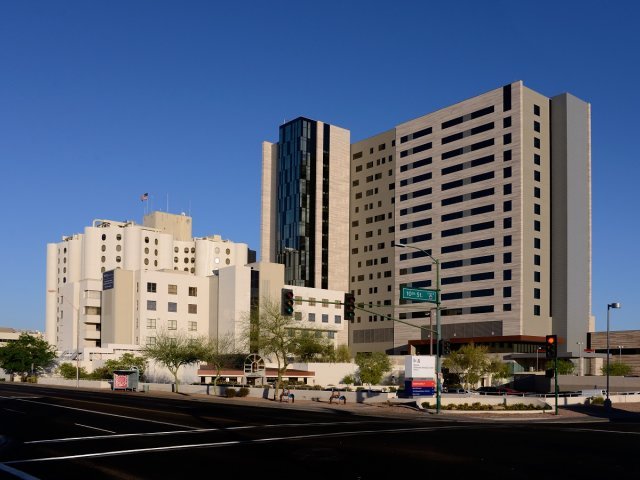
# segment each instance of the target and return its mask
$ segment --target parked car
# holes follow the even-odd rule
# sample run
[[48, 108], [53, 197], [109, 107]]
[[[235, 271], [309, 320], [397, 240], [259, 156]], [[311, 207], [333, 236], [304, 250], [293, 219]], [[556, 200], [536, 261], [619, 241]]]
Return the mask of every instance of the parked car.
[[497, 386], [486, 386], [484, 387], [480, 387], [474, 391], [481, 394], [489, 395], [520, 394], [521, 392], [508, 387], [501, 386], [495, 387]]

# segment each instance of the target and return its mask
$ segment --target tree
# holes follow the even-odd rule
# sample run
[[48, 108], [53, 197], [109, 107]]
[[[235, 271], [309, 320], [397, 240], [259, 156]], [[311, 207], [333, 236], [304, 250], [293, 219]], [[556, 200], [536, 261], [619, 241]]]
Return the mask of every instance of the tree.
[[87, 378], [89, 375], [84, 367], [80, 367], [76, 370], [76, 366], [71, 363], [66, 362], [61, 364], [58, 368], [58, 372], [63, 378], [68, 379], [76, 379], [76, 375], [78, 375], [78, 378]]
[[0, 348], [0, 367], [10, 374], [18, 374], [25, 378], [31, 372], [35, 372], [40, 368], [45, 369], [52, 366], [56, 357], [55, 348], [43, 339], [37, 337], [26, 333], [22, 333], [17, 340], [9, 342], [8, 344]]
[[[575, 366], [572, 361], [561, 359], [557, 359], [557, 369], [559, 375], [571, 375], [575, 370]], [[546, 362], [545, 367], [547, 370], [555, 368], [553, 359]]]
[[200, 360], [204, 361], [216, 371], [216, 375], [213, 383], [216, 387], [222, 369], [228, 361], [230, 354], [234, 354], [234, 339], [232, 334], [228, 334], [220, 338], [209, 338], [203, 341], [203, 353]]
[[[631, 374], [632, 368], [630, 365], [620, 362], [614, 362], [609, 364], [609, 376], [623, 376]], [[606, 375], [607, 371], [607, 367], [605, 363], [601, 368], [602, 375]]]
[[114, 370], [128, 370], [134, 367], [138, 370], [140, 378], [143, 377], [146, 365], [146, 359], [141, 356], [135, 356], [133, 353], [127, 352], [117, 359], [108, 359], [103, 366], [95, 369], [90, 376], [95, 379], [112, 379]]
[[156, 343], [154, 344], [145, 346], [142, 351], [145, 358], [153, 360], [165, 366], [174, 377], [175, 383], [175, 391], [178, 392], [179, 388], [178, 372], [181, 366], [197, 363], [204, 355], [204, 347], [201, 339], [190, 337], [181, 332], [169, 334], [165, 331], [160, 331], [156, 337]]
[[362, 383], [371, 385], [380, 383], [384, 374], [390, 370], [391, 370], [391, 363], [388, 356], [382, 352], [375, 352], [371, 353], [358, 353], [355, 361], [359, 368], [358, 375]]
[[265, 296], [259, 305], [259, 309], [253, 310], [245, 320], [245, 326], [243, 334], [244, 339], [248, 344], [250, 351], [265, 356], [275, 356], [277, 367], [277, 377], [274, 395], [274, 399], [278, 398], [278, 393], [282, 385], [282, 378], [294, 355], [299, 351], [301, 342], [311, 342], [320, 340], [314, 336], [301, 340], [303, 335], [296, 335], [296, 331], [299, 327], [293, 316], [282, 316], [280, 303]]
[[488, 348], [484, 346], [476, 346], [473, 344], [468, 344], [453, 352], [443, 360], [443, 367], [448, 369], [452, 373], [457, 375], [465, 389], [469, 389], [477, 384], [484, 375], [491, 374], [495, 379], [511, 377], [509, 366], [497, 358], [491, 357], [488, 353]]
[[303, 362], [309, 362], [315, 360], [319, 360], [323, 357], [322, 359], [330, 358], [334, 355], [333, 346], [329, 344], [329, 342], [305, 332], [305, 334], [301, 335], [297, 340], [295, 355]]

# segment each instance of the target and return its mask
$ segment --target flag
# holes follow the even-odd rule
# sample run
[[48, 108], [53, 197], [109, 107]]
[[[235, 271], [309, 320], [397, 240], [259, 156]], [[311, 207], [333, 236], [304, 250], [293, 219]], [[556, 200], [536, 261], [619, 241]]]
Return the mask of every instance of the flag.
[[149, 194], [147, 193], [145, 193], [140, 197], [141, 201], [145, 201], [148, 200], [149, 196]]

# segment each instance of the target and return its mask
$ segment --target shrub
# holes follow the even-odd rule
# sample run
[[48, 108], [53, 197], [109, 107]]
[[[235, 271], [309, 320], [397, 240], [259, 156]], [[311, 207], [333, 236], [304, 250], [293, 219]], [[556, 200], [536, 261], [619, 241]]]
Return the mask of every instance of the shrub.
[[249, 388], [243, 387], [238, 390], [237, 395], [239, 397], [246, 397], [249, 393]]
[[590, 404], [593, 405], [603, 405], [604, 403], [604, 397], [600, 396], [596, 396], [598, 397], [594, 397], [590, 400]]
[[232, 388], [227, 388], [225, 392], [226, 397], [228, 398], [232, 398], [236, 396], [237, 394], [237, 393], [236, 389]]

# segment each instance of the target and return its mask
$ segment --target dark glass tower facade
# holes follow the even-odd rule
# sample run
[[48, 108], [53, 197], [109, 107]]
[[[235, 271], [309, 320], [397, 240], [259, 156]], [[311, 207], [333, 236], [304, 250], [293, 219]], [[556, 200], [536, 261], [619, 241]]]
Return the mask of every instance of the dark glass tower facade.
[[285, 264], [285, 283], [291, 285], [314, 287], [315, 269], [315, 249], [316, 213], [317, 143], [317, 122], [301, 117], [281, 126], [279, 133], [277, 169], [277, 207], [276, 230], [276, 247], [279, 263]]

